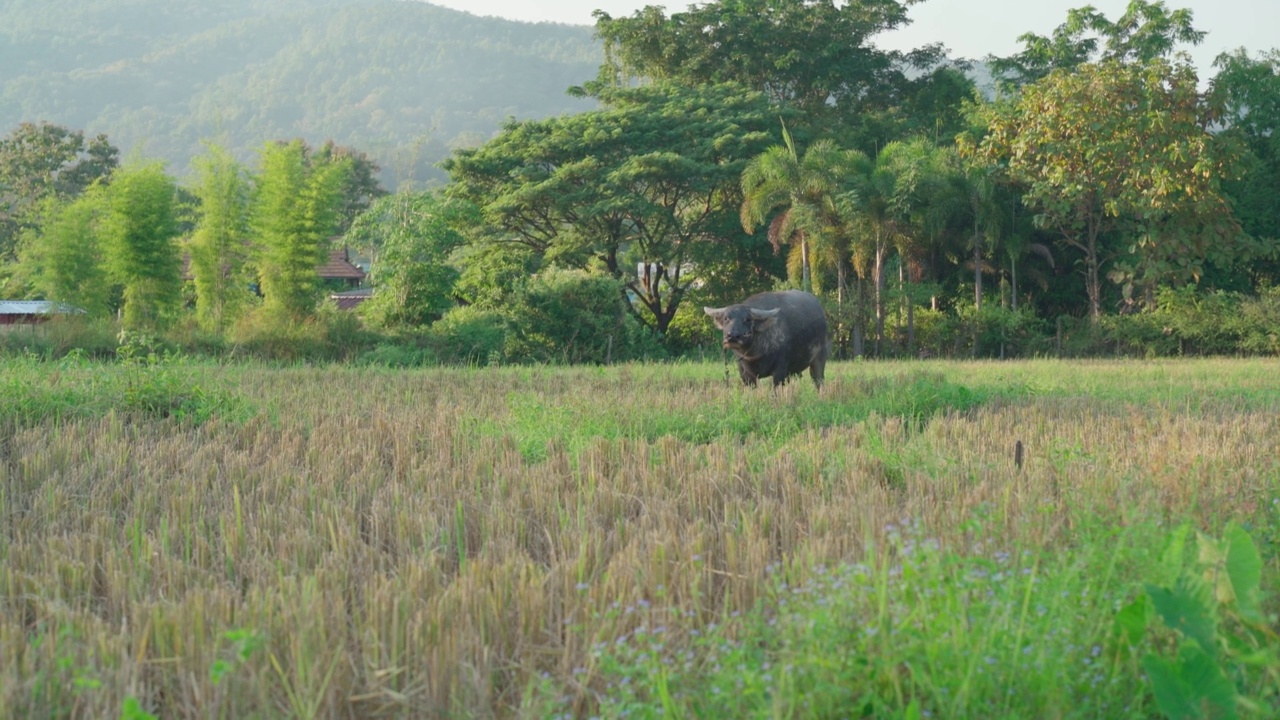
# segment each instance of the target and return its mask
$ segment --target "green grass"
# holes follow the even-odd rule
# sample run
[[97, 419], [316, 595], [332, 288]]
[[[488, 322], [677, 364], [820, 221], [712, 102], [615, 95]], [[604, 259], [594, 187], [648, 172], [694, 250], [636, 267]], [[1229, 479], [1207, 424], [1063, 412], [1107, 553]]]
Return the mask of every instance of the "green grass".
[[0, 385], [0, 419], [25, 425], [101, 417], [113, 412], [148, 419], [172, 418], [180, 422], [200, 424], [217, 415], [243, 419], [254, 415], [253, 407], [228, 389], [208, 382], [208, 376], [217, 367], [208, 363], [191, 363], [180, 358], [163, 360], [154, 356], [112, 364], [89, 360], [74, 354], [53, 363], [29, 357], [4, 360], [0, 365], [5, 370]]
[[643, 390], [620, 383], [592, 389], [569, 404], [531, 388], [514, 391], [505, 396], [508, 413], [480, 419], [475, 430], [485, 436], [513, 438], [527, 461], [535, 462], [547, 459], [549, 448], [564, 447], [574, 458], [594, 442], [626, 439], [653, 442], [667, 436], [682, 443], [699, 444], [726, 442], [761, 444], [772, 452], [802, 433], [854, 425], [872, 416], [897, 416], [917, 425], [943, 413], [973, 409], [997, 393], [993, 390], [978, 392], [949, 381], [937, 373], [918, 371], [895, 376], [852, 381], [824, 394], [809, 387], [792, 387], [780, 393], [725, 391], [709, 394], [692, 390], [676, 405], [653, 406], [644, 402]]
[[15, 717], [643, 717], [1108, 718], [1189, 717], [1215, 706], [1219, 717], [1268, 718], [1280, 711], [1276, 592], [1280, 585], [1280, 390], [1270, 361], [835, 363], [821, 393], [805, 380], [776, 390], [743, 388], [717, 364], [409, 370], [198, 363], [175, 358], [123, 362], [0, 360], [0, 706]]

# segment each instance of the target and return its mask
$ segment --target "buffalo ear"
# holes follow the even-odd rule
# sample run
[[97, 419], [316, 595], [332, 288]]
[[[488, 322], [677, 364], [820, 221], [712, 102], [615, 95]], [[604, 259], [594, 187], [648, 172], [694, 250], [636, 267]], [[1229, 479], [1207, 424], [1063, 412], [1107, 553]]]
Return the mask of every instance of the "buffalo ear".
[[763, 328], [773, 321], [780, 312], [780, 309], [763, 310], [751, 308], [751, 314], [755, 328]]
[[726, 318], [726, 312], [727, 308], [713, 308], [704, 306], [704, 312], [713, 319], [713, 321], [717, 327], [722, 329]]

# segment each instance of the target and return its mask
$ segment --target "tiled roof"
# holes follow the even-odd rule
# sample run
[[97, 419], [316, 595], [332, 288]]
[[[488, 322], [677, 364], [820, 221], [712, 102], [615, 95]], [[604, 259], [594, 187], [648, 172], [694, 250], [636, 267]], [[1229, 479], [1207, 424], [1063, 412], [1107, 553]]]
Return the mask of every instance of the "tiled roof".
[[[365, 271], [350, 262], [349, 250], [345, 247], [331, 250], [327, 261], [318, 266], [317, 271], [318, 276], [322, 279], [358, 280], [363, 281], [366, 276]], [[183, 258], [182, 279], [187, 280], [193, 279], [190, 253], [185, 253]], [[224, 267], [224, 273], [228, 270]]]
[[350, 262], [348, 251], [346, 247], [330, 251], [329, 261], [318, 268], [318, 274], [320, 278], [325, 279], [363, 280], [366, 274], [364, 271]]
[[352, 310], [365, 301], [372, 297], [372, 289], [361, 289], [330, 294], [330, 298], [337, 306], [341, 310]]

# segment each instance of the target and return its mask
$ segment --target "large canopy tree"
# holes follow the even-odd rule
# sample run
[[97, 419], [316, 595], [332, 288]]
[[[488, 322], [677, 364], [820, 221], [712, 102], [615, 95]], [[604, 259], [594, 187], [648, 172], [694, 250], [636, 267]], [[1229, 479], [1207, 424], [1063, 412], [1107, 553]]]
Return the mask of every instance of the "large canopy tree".
[[1265, 242], [1272, 250], [1265, 257], [1250, 264], [1248, 270], [1254, 285], [1280, 283], [1280, 254], [1276, 251], [1280, 238], [1280, 51], [1274, 50], [1251, 57], [1243, 50], [1219, 56], [1215, 64], [1220, 70], [1212, 80], [1210, 98], [1225, 134], [1239, 140], [1245, 150], [1244, 171], [1239, 179], [1228, 182], [1223, 186], [1244, 229], [1250, 236]]
[[755, 241], [739, 227], [740, 176], [748, 160], [771, 144], [779, 116], [762, 94], [732, 84], [692, 88], [676, 84], [659, 84], [630, 89], [602, 89], [603, 109], [577, 115], [508, 124], [497, 138], [480, 148], [460, 151], [444, 165], [452, 176], [452, 193], [475, 203], [499, 239], [520, 244], [542, 256], [547, 263], [574, 268], [597, 267], [623, 282], [637, 304], [629, 305], [643, 323], [665, 334], [696, 274], [714, 273], [717, 265], [731, 262]]
[[1091, 5], [1069, 10], [1066, 20], [1047, 37], [1028, 32], [1017, 38], [1025, 46], [1022, 51], [1006, 58], [988, 58], [993, 74], [1006, 89], [1019, 87], [1042, 79], [1055, 70], [1072, 68], [1089, 62], [1110, 61], [1121, 63], [1144, 63], [1160, 58], [1168, 58], [1180, 44], [1198, 45], [1207, 33], [1194, 29], [1192, 11], [1188, 9], [1169, 10], [1164, 1], [1131, 0], [1120, 18], [1113, 22]]
[[942, 45], [931, 45], [909, 52], [882, 49], [874, 43], [879, 35], [909, 25], [908, 8], [921, 0], [716, 0], [667, 16], [661, 7], [648, 6], [629, 17], [616, 18], [597, 10], [597, 34], [604, 42], [607, 56], [599, 77], [588, 89], [622, 85], [634, 77], [673, 81], [690, 85], [710, 85], [732, 81], [765, 94], [772, 102], [799, 110], [803, 126], [830, 128], [833, 118], [855, 125], [864, 121], [864, 114], [900, 104], [914, 92], [924, 90], [935, 94], [954, 77], [910, 79], [909, 70], [932, 68], [944, 58]]
[[15, 256], [17, 238], [22, 230], [33, 226], [41, 201], [49, 197], [74, 198], [96, 181], [107, 178], [118, 165], [118, 151], [102, 133], [87, 141], [82, 131], [43, 122], [21, 124], [8, 135], [0, 139], [0, 262], [12, 261]]
[[[1156, 61], [1123, 65], [1115, 61], [1081, 65], [1070, 71], [1060, 70], [1025, 88], [1015, 104], [991, 108], [989, 133], [978, 148], [990, 161], [1001, 163], [1012, 178], [1026, 187], [1025, 201], [1035, 210], [1038, 225], [1056, 230], [1064, 244], [1079, 253], [1084, 274], [1090, 316], [1096, 320], [1101, 314], [1101, 268], [1109, 258], [1115, 261], [1113, 278], [1148, 290], [1161, 282], [1181, 282], [1199, 277], [1207, 260], [1229, 265], [1241, 251], [1239, 227], [1220, 191], [1221, 179], [1233, 175], [1232, 153], [1207, 130], [1212, 116], [1200, 101], [1195, 70], [1188, 65]], [[1104, 246], [1105, 241], [1122, 237], [1128, 242]]]

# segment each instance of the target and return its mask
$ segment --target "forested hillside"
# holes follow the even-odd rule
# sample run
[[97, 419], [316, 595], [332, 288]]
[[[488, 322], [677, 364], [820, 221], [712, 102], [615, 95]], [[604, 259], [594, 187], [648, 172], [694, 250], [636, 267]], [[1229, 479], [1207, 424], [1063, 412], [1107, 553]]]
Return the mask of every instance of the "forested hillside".
[[565, 89], [595, 76], [602, 54], [590, 28], [551, 24], [528, 24], [474, 16], [420, 2], [393, 0], [227, 0], [214, 3], [191, 0], [9, 0], [0, 5], [0, 129], [39, 120], [107, 135], [126, 154], [138, 147], [145, 156], [164, 158], [174, 173], [185, 174], [203, 139], [216, 138], [245, 160], [266, 140], [300, 137], [316, 145], [328, 139], [364, 150], [383, 166], [383, 181], [393, 188], [406, 179], [443, 179], [434, 165], [456, 147], [488, 139], [507, 117], [534, 118], [588, 109], [594, 104], [565, 95]]

